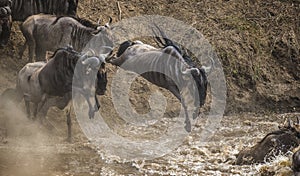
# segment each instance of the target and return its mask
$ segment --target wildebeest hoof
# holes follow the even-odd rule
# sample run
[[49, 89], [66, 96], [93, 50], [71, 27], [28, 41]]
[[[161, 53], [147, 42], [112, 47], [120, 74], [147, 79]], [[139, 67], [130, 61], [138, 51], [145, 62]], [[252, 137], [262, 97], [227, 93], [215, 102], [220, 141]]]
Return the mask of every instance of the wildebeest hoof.
[[65, 140], [67, 141], [65, 142], [72, 143], [72, 141], [71, 137], [69, 137]]
[[95, 112], [92, 110], [90, 110], [89, 113], [89, 118], [91, 119], [95, 118], [94, 117]]
[[192, 114], [194, 121], [198, 116], [196, 112], [195, 112], [194, 111], [193, 116]]
[[299, 150], [295, 152], [292, 157], [292, 170], [293, 170], [295, 175], [300, 175], [300, 150]]
[[190, 123], [186, 123], [185, 128], [185, 129], [187, 132], [191, 132], [191, 124]]

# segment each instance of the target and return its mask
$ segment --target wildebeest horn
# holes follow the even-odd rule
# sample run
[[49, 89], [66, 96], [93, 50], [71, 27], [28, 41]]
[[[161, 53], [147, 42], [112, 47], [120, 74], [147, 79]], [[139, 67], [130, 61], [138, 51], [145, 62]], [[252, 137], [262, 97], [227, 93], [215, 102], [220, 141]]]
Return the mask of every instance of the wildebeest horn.
[[100, 17], [97, 21], [97, 25], [100, 25], [101, 19]]
[[83, 55], [86, 56], [95, 56], [95, 51], [91, 49], [87, 49], [89, 50]]
[[11, 14], [11, 10], [9, 6], [7, 6], [3, 8], [6, 10], [6, 15], [10, 15]]
[[297, 120], [297, 124], [300, 125], [300, 117], [298, 115]]
[[211, 64], [211, 65], [207, 67], [208, 66], [202, 66], [201, 69], [203, 69], [207, 75], [208, 74], [212, 71], [212, 69], [214, 66], [214, 61], [210, 56]]
[[109, 46], [101, 46], [101, 48], [104, 48], [113, 50], [113, 47]]
[[99, 58], [95, 57], [91, 57], [89, 58], [88, 58], [83, 61], [82, 62], [83, 65], [87, 65], [88, 64], [92, 65], [96, 67], [99, 66], [100, 62]]
[[104, 63], [102, 62], [106, 63], [105, 57], [106, 59], [107, 55], [108, 54], [100, 54], [99, 58], [98, 58], [101, 63]]
[[0, 7], [0, 15], [6, 15], [6, 9], [4, 7]]
[[200, 72], [198, 68], [190, 68], [188, 69], [184, 70], [186, 71], [182, 71], [182, 72], [184, 75], [192, 73], [192, 71], [196, 71], [198, 76], [199, 74], [200, 76]]
[[113, 23], [112, 22], [112, 18], [113, 17], [109, 16], [109, 24]]
[[[94, 56], [95, 56], [95, 52], [91, 49], [88, 50], [88, 51], [81, 56], [82, 59], [83, 57], [83, 59], [89, 56]], [[91, 55], [90, 54], [91, 52]]]
[[92, 53], [92, 55], [95, 55], [95, 51], [91, 49], [90, 50], [89, 48], [88, 53]]
[[284, 127], [289, 128], [293, 126], [293, 123], [291, 119], [290, 118], [286, 119], [286, 121], [284, 123]]
[[105, 27], [109, 28], [111, 23], [112, 23], [112, 17], [109, 16], [109, 22], [105, 24]]

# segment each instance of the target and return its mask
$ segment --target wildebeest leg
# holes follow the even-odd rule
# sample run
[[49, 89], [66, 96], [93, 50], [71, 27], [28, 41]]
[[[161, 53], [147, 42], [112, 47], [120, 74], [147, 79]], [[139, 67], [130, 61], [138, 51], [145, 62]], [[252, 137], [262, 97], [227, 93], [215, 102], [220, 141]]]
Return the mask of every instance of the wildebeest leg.
[[30, 44], [29, 47], [29, 62], [33, 62], [34, 60], [34, 53], [36, 46], [35, 42], [32, 42], [31, 46]]
[[71, 105], [69, 109], [68, 109], [66, 113], [67, 119], [68, 132], [68, 136], [67, 140], [68, 142], [72, 142], [71, 125], [72, 127], [71, 117], [70, 112], [71, 114]]
[[181, 100], [181, 96], [179, 91], [177, 87], [178, 86], [173, 85], [175, 86], [170, 86], [167, 88], [180, 102]]
[[177, 87], [178, 86], [171, 86], [167, 89], [180, 101], [181, 101], [183, 107], [185, 112], [185, 129], [187, 132], [191, 132], [191, 123], [189, 119], [188, 114], [187, 108], [183, 99], [181, 99], [181, 96], [179, 91]]
[[186, 115], [185, 120], [185, 129], [187, 132], [191, 132], [191, 124], [188, 114], [187, 108], [183, 100], [182, 103], [185, 113], [185, 117]]
[[45, 94], [43, 95], [38, 107], [38, 111], [39, 113], [41, 109], [42, 109], [46, 102], [48, 98], [49, 97]]
[[[21, 61], [24, 51], [25, 51], [28, 44], [27, 39], [24, 44], [23, 43], [23, 47], [22, 45], [21, 48], [19, 52], [19, 58]], [[30, 55], [30, 51], [29, 54]], [[29, 56], [29, 57], [30, 57], [31, 56]]]
[[33, 117], [35, 121], [37, 115], [38, 103], [34, 103], [33, 110]]
[[0, 35], [1, 40], [0, 43], [0, 47], [3, 48], [8, 42], [10, 37], [11, 29], [11, 25], [9, 21], [10, 20], [3, 20], [5, 21], [2, 25], [2, 33]]
[[[90, 99], [92, 98], [90, 97], [85, 97], [88, 104], [89, 109], [89, 113], [87, 114], [89, 114], [89, 118], [91, 119], [94, 118], [94, 113], [95, 115], [96, 110], [94, 109], [96, 105], [96, 102], [93, 109], [93, 107]], [[95, 101], [95, 97], [93, 97], [94, 99]]]
[[25, 104], [25, 106], [27, 114], [27, 118], [30, 119], [30, 102], [26, 100], [24, 100]]
[[36, 49], [36, 60], [39, 61], [45, 61], [46, 59], [46, 52], [44, 51], [45, 50], [37, 46]]
[[67, 93], [64, 97], [60, 98], [60, 99], [58, 103], [55, 104], [59, 105], [57, 107], [61, 109], [66, 109], [66, 115], [67, 119], [68, 133], [67, 141], [70, 142], [72, 142], [72, 133], [71, 128], [72, 124], [71, 119], [71, 113], [72, 103], [70, 103], [70, 102], [72, 98], [72, 93]]
[[100, 104], [98, 99], [96, 95], [95, 96], [95, 112], [99, 110], [100, 108]]

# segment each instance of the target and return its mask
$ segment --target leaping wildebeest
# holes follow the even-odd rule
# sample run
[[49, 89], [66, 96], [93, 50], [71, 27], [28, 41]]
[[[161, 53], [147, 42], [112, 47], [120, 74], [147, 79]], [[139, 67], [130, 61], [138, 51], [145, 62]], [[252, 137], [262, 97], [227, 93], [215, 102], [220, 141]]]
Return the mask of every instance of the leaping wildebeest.
[[[26, 65], [19, 71], [16, 89], [18, 97], [24, 98], [27, 114], [30, 118], [30, 102], [34, 103], [34, 117], [36, 117], [37, 113], [42, 109], [45, 103], [53, 97], [61, 97], [57, 105], [61, 110], [66, 106], [71, 99], [73, 89], [84, 96], [88, 104], [89, 108], [88, 114], [89, 118], [93, 118], [95, 113], [100, 107], [98, 100], [95, 94], [93, 97], [93, 92], [95, 92], [95, 82], [96, 84], [96, 94], [103, 95], [106, 89], [107, 79], [105, 68], [105, 54], [98, 57], [93, 56], [93, 57], [88, 56], [88, 53], [82, 54], [77, 52], [70, 47], [62, 48], [56, 50], [49, 62], [39, 62], [29, 63]], [[68, 139], [71, 140], [71, 119], [69, 114], [67, 115], [68, 133]], [[49, 107], [47, 107], [45, 113], [47, 113]], [[94, 78], [92, 75], [98, 75]]]
[[35, 53], [37, 60], [44, 60], [46, 51], [51, 51], [53, 52], [57, 49], [61, 47], [65, 47], [69, 45], [73, 46], [76, 51], [81, 52], [85, 48], [87, 44], [92, 38], [96, 36], [100, 36], [98, 43], [102, 43], [101, 46], [108, 46], [112, 47], [112, 42], [110, 29], [109, 25], [112, 21], [111, 17], [109, 22], [102, 26], [95, 28], [85, 26], [78, 21], [74, 18], [70, 17], [48, 15], [42, 14], [38, 14], [29, 17], [21, 26], [21, 30], [26, 40], [23, 46], [20, 50], [19, 54], [21, 59], [27, 44], [29, 48], [29, 60], [32, 61]]
[[187, 104], [194, 108], [193, 112], [193, 118], [197, 117], [199, 109], [204, 103], [206, 98], [207, 84], [208, 84], [207, 75], [211, 70], [212, 66], [208, 67], [202, 66], [201, 68], [197, 68], [190, 57], [174, 42], [166, 37], [166, 35], [158, 28], [162, 36], [162, 40], [160, 37], [156, 37], [157, 42], [161, 43], [164, 48], [156, 48], [150, 45], [142, 43], [141, 41], [126, 41], [121, 44], [117, 52], [116, 56], [110, 57], [107, 61], [124, 69], [138, 73], [144, 78], [150, 82], [160, 87], [167, 89], [181, 101], [186, 112], [185, 125], [186, 131], [191, 132], [191, 123], [187, 111]]
[[[285, 122], [283, 126], [279, 126], [279, 130], [274, 131], [269, 133], [260, 141], [257, 144], [250, 148], [240, 151], [238, 155], [237, 154], [236, 164], [240, 165], [247, 164], [262, 163], [270, 161], [273, 158], [281, 154], [285, 154], [289, 151], [291, 151], [295, 148], [299, 146], [300, 142], [300, 120], [298, 117], [297, 122], [298, 123], [293, 123], [290, 119]], [[295, 157], [295, 162], [300, 162], [296, 160], [296, 154]]]

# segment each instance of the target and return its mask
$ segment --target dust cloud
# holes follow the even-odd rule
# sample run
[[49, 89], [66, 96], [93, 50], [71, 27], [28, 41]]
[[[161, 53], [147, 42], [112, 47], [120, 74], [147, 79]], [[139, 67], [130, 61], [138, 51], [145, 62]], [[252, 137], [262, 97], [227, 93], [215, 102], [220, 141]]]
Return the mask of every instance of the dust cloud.
[[51, 134], [47, 134], [51, 131], [40, 124], [38, 119], [34, 121], [27, 118], [26, 113], [21, 110], [25, 108], [21, 106], [24, 103], [16, 104], [9, 100], [2, 97], [1, 102], [2, 102], [2, 106], [0, 110], [0, 167], [0, 175], [40, 175], [44, 171], [46, 162], [51, 162], [51, 158], [53, 158], [55, 153], [55, 145], [53, 145], [53, 140], [51, 140]]

